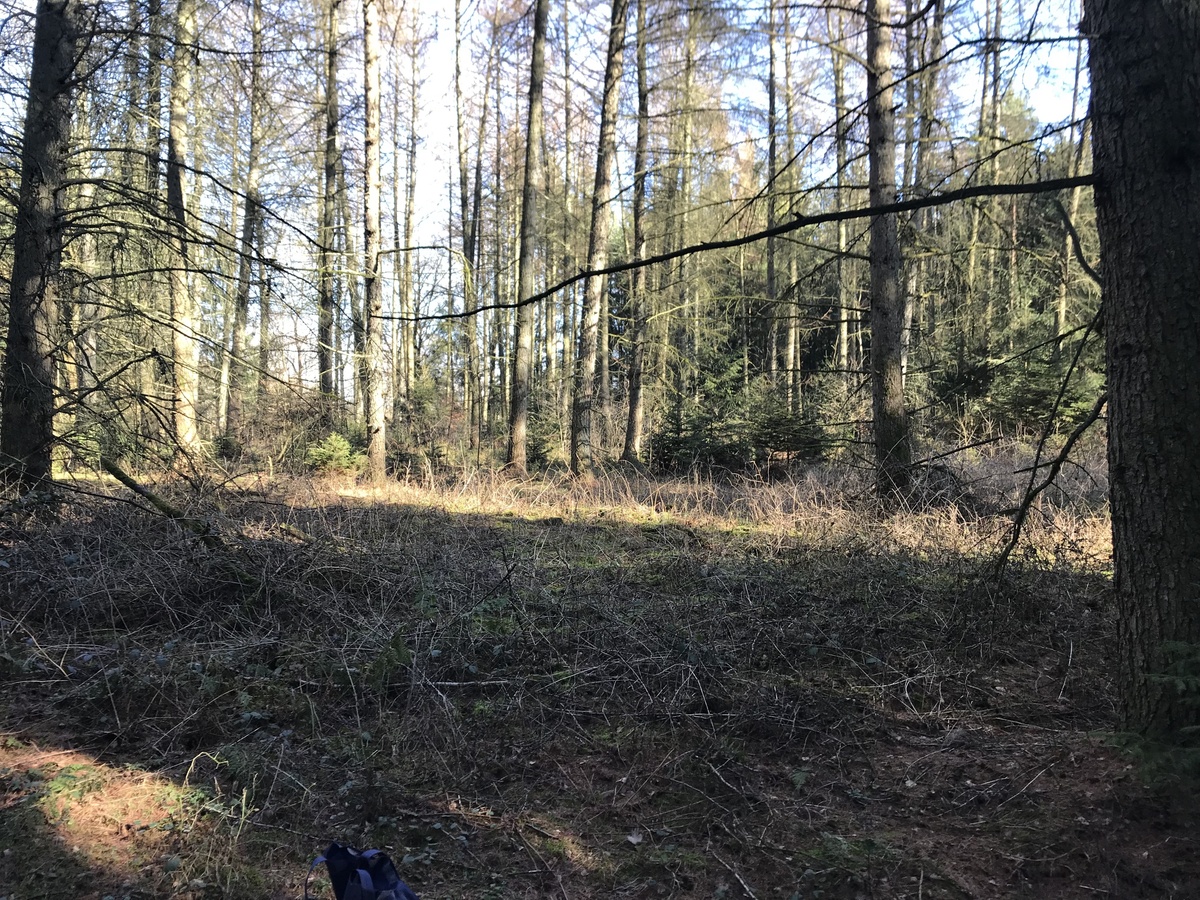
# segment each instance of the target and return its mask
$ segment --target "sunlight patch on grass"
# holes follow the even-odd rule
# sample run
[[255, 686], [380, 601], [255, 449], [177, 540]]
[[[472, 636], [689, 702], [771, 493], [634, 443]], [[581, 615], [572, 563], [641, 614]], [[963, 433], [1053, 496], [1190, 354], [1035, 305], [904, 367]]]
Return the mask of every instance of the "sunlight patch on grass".
[[206, 820], [213, 809], [207, 793], [135, 767], [113, 767], [81, 751], [43, 749], [0, 736], [0, 846], [23, 848], [19, 864], [5, 860], [14, 871], [0, 873], [0, 881], [25, 889], [42, 883], [45, 878], [74, 880], [77, 889], [95, 885], [139, 885], [158, 894], [203, 893], [208, 882], [196, 876], [212, 868], [213, 859], [195, 859], [185, 850], [198, 836], [212, 830]]

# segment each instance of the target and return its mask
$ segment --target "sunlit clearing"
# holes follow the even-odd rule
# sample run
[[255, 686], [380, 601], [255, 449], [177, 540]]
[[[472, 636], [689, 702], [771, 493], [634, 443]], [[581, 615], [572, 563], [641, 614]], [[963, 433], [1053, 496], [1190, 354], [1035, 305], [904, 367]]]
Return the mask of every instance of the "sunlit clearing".
[[129, 767], [113, 767], [79, 751], [45, 750], [0, 735], [0, 846], [37, 847], [37, 864], [32, 854], [25, 852], [25, 867], [32, 870], [1, 873], [17, 889], [21, 877], [74, 878], [81, 897], [97, 881], [116, 884], [137, 882], [154, 886], [156, 892], [202, 891], [206, 887], [177, 853], [186, 838], [194, 833], [206, 809], [206, 795], [192, 788], [183, 787], [160, 775]]

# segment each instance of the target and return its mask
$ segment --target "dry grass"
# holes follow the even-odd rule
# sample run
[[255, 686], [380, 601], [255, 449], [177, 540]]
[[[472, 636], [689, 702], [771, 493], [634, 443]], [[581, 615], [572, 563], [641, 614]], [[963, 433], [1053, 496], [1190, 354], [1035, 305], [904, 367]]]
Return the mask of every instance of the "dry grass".
[[[613, 471], [588, 484], [557, 478], [521, 481], [481, 471], [370, 490], [349, 480], [259, 482], [244, 477], [198, 494], [167, 483], [157, 488], [211, 523], [229, 548], [220, 552], [129, 503], [89, 500], [42, 512], [9, 512], [0, 539], [5, 611], [0, 633], [8, 679], [2, 727], [20, 738], [12, 755], [55, 744], [117, 771], [136, 763], [152, 782], [191, 790], [192, 830], [173, 837], [179, 870], [130, 872], [93, 849], [62, 851], [114, 895], [170, 891], [228, 897], [297, 896], [305, 858], [330, 838], [388, 846], [424, 897], [843, 897], [1094, 896], [1079, 883], [1120, 896], [1163, 896], [1199, 882], [1179, 810], [1165, 826], [1180, 839], [1146, 857], [1148, 789], [1090, 734], [1113, 728], [1107, 527], [1102, 508], [1047, 497], [1003, 580], [987, 577], [1007, 520], [988, 513], [1012, 502], [984, 459], [938, 484], [918, 509], [884, 515], [853, 480], [816, 470], [783, 481], [657, 481]], [[0, 771], [10, 807], [32, 816], [47, 795], [10, 757]], [[152, 798], [121, 804], [100, 787], [108, 817], [123, 821], [156, 807]], [[42, 815], [49, 841], [58, 825]]]

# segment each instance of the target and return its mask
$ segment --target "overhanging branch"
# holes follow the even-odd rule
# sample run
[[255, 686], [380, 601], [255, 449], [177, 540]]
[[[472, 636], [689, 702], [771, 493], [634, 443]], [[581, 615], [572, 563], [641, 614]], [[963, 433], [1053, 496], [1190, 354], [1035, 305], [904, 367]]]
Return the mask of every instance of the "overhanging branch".
[[739, 247], [809, 227], [828, 223], [910, 212], [925, 208], [941, 206], [977, 197], [1017, 195], [1045, 193], [1095, 184], [1097, 179], [1093, 173], [1076, 176], [1029, 183], [1009, 183], [970, 186], [956, 190], [879, 206], [829, 212], [810, 216], [798, 215], [790, 221], [739, 237], [702, 242], [639, 260], [634, 260], [597, 269], [581, 271], [531, 296], [513, 303], [498, 303], [477, 307], [472, 310], [414, 317], [382, 316], [378, 318], [396, 321], [424, 321], [460, 319], [486, 311], [512, 309], [539, 302], [585, 279], [612, 275], [697, 254]]

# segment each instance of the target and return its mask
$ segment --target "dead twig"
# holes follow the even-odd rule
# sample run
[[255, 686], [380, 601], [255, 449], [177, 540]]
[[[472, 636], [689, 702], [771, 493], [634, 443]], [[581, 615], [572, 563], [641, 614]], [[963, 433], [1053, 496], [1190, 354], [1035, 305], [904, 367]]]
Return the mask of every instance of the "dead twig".
[[997, 560], [994, 571], [997, 577], [1001, 574], [1012, 552], [1019, 542], [1022, 529], [1034, 501], [1040, 494], [1053, 483], [1074, 446], [1090, 426], [1099, 418], [1108, 399], [1108, 393], [1104, 392], [1097, 399], [1090, 412], [1071, 434], [1054, 460], [1050, 463], [1049, 472], [1042, 482], [1029, 488], [1016, 510], [1010, 537]]
[[727, 869], [730, 873], [738, 882], [747, 896], [753, 900], [757, 900], [757, 897], [753, 890], [741, 875], [728, 863], [723, 859], [712, 849], [710, 844], [708, 851], [721, 865]]
[[213, 533], [210, 523], [187, 516], [184, 512], [137, 482], [117, 465], [113, 460], [102, 456], [100, 460], [101, 468], [130, 490], [150, 503], [156, 510], [198, 536], [208, 549], [219, 550], [227, 549], [218, 536]]

